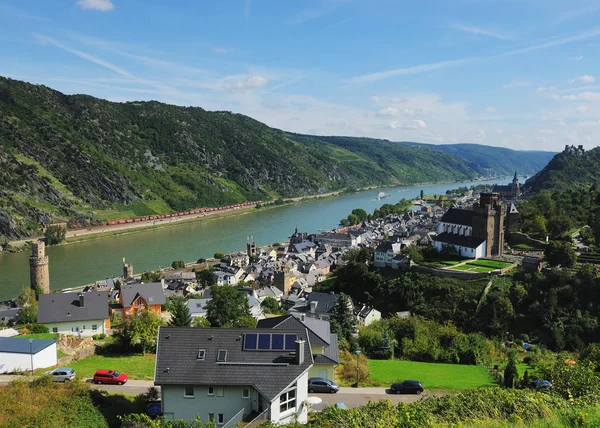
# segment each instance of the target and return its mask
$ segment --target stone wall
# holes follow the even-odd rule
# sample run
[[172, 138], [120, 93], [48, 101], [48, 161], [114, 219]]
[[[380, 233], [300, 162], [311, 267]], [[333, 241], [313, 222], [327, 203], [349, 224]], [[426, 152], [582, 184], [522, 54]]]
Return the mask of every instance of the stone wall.
[[524, 244], [529, 245], [537, 249], [544, 249], [546, 244], [546, 243], [540, 240], [534, 239], [528, 236], [527, 234], [519, 232], [509, 234], [509, 245], [513, 245]]
[[59, 335], [57, 343], [58, 349], [67, 355], [59, 358], [58, 365], [68, 365], [70, 362], [85, 358], [90, 356], [95, 355], [95, 350], [96, 348], [93, 339], [90, 337], [83, 338], [70, 335]]

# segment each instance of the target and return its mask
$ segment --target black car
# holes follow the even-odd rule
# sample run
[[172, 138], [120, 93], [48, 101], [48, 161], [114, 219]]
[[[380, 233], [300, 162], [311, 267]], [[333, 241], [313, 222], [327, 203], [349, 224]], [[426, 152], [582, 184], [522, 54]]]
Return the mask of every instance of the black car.
[[390, 393], [395, 394], [407, 394], [411, 393], [416, 394], [420, 394], [424, 391], [424, 387], [419, 381], [413, 380], [406, 380], [399, 383], [395, 383], [391, 385], [390, 389]]

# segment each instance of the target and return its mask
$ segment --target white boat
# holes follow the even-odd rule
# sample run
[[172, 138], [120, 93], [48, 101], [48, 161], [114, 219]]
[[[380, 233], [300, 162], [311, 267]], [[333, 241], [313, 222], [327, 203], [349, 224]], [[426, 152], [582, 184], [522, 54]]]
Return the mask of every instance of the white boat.
[[387, 194], [386, 194], [383, 192], [379, 192], [376, 199], [379, 200], [390, 197], [393, 195]]

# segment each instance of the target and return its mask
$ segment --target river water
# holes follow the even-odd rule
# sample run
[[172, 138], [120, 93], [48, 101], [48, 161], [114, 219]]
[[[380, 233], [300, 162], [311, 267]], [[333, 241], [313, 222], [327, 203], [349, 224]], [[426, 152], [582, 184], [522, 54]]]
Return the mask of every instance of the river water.
[[[173, 260], [191, 261], [203, 257], [210, 257], [217, 251], [228, 253], [244, 249], [249, 235], [260, 246], [287, 239], [293, 232], [296, 225], [302, 231], [313, 233], [321, 229], [328, 230], [337, 227], [339, 220], [345, 217], [356, 207], [371, 212], [385, 203], [395, 204], [401, 199], [417, 198], [422, 188], [426, 195], [443, 194], [449, 189], [486, 183], [479, 181], [408, 187], [389, 188], [308, 201], [265, 210], [261, 210], [220, 218], [212, 218], [118, 236], [47, 248], [49, 258], [51, 290], [56, 290], [91, 283], [97, 280], [122, 275], [122, 258], [134, 265], [134, 272], [146, 271], [170, 265]], [[29, 252], [0, 254], [0, 300], [16, 297], [24, 287], [29, 286]], [[380, 191], [393, 196], [380, 200], [374, 199]], [[507, 184], [511, 179], [497, 179], [487, 183]]]

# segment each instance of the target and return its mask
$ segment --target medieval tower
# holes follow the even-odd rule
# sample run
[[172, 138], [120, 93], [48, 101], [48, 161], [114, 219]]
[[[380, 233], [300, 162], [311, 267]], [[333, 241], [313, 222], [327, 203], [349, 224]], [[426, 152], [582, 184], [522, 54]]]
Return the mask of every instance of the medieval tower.
[[33, 289], [40, 287], [43, 291], [46, 294], [50, 293], [49, 280], [49, 260], [47, 255], [45, 255], [45, 243], [43, 240], [39, 240], [32, 244], [32, 254], [29, 258], [30, 268], [30, 285]]
[[473, 217], [472, 221], [473, 237], [480, 238], [486, 240], [486, 254], [488, 257], [493, 256], [502, 256], [504, 248], [504, 210], [500, 202], [500, 195], [496, 193], [481, 193], [479, 203], [474, 205], [473, 210]]

